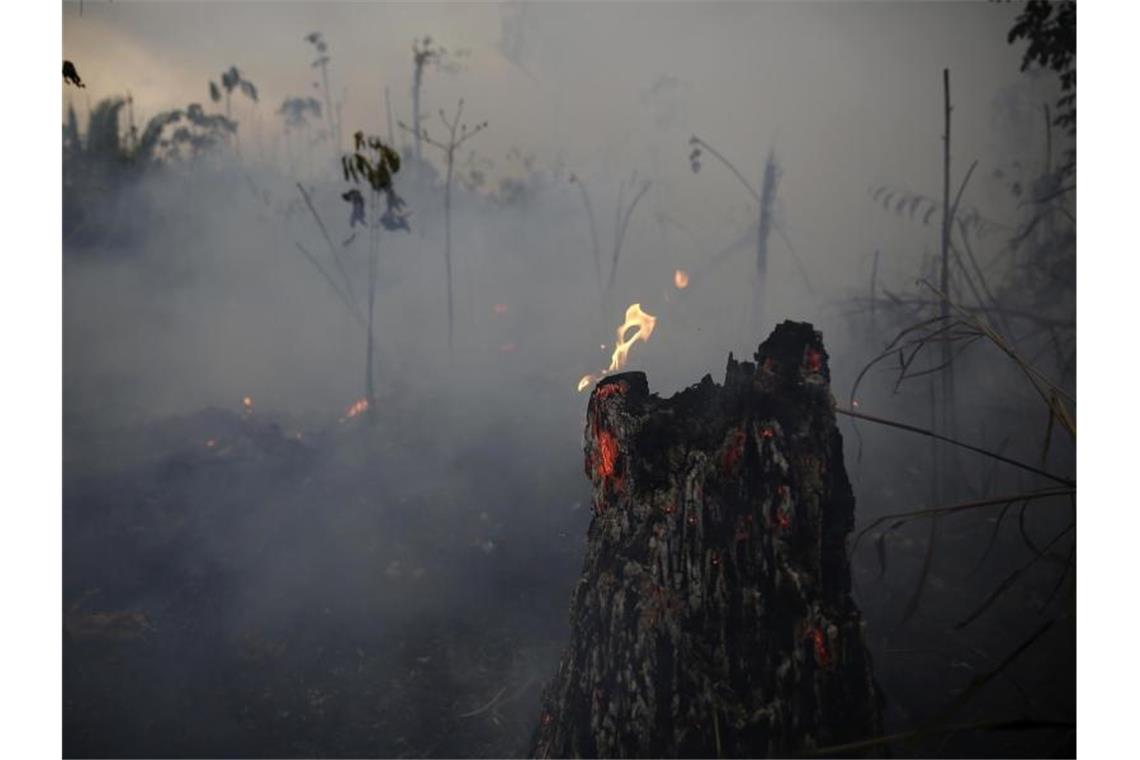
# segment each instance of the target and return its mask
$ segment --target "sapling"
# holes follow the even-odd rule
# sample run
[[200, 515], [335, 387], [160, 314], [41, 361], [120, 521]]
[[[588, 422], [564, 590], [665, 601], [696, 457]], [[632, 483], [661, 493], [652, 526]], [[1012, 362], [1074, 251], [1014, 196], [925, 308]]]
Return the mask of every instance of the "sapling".
[[[354, 136], [354, 152], [343, 156], [341, 160], [345, 181], [351, 180], [355, 185], [366, 185], [369, 195], [369, 215], [365, 216], [363, 195], [357, 187], [350, 188], [341, 197], [352, 205], [350, 225], [363, 224], [368, 228], [369, 247], [366, 364], [365, 389], [370, 423], [375, 423], [374, 347], [373, 342], [375, 301], [380, 227], [390, 230], [409, 230], [403, 201], [394, 190], [393, 177], [401, 168], [398, 152], [375, 136], [366, 136], [359, 130]], [[384, 213], [379, 212], [381, 195], [385, 203]]]
[[[439, 115], [447, 130], [448, 137], [445, 142], [430, 137], [423, 127], [417, 134], [419, 139], [444, 153], [446, 161], [446, 175], [444, 189], [445, 238], [445, 253], [448, 307], [448, 346], [453, 356], [454, 350], [454, 310], [451, 233], [451, 195], [455, 154], [457, 149], [488, 126], [486, 121], [477, 124], [471, 128], [460, 120], [465, 102], [460, 98], [454, 118], [449, 121], [445, 113], [441, 108]], [[398, 126], [407, 131], [414, 131], [401, 122]]]

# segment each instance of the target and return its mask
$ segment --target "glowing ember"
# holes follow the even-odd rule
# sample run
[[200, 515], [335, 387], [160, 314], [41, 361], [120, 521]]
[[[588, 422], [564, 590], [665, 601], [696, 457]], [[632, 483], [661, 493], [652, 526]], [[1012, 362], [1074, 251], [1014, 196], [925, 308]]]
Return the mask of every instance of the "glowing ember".
[[243, 406], [246, 412], [253, 412], [253, 399], [249, 396], [245, 396], [242, 400]]
[[683, 289], [687, 287], [689, 283], [689, 275], [684, 269], [676, 269], [674, 275], [674, 283], [677, 289]]
[[818, 627], [814, 627], [808, 632], [807, 636], [812, 642], [816, 663], [821, 667], [829, 667], [831, 659], [825, 636], [822, 630]]
[[216, 439], [211, 438], [206, 441], [205, 446], [208, 448], [213, 448], [215, 447], [217, 443]]
[[[628, 307], [623, 324], [616, 331], [616, 343], [609, 368], [598, 375], [587, 374], [580, 379], [576, 388], [580, 392], [607, 374], [619, 371], [625, 367], [631, 347], [638, 340], [647, 341], [655, 328], [656, 318], [642, 310], [640, 304], [635, 303]], [[635, 330], [627, 339], [626, 334], [631, 330]]]
[[732, 434], [728, 445], [723, 454], [722, 465], [725, 472], [731, 472], [743, 456], [746, 439], [746, 433], [741, 429], [736, 429]]
[[776, 517], [776, 528], [778, 531], [782, 530], [786, 530], [791, 527], [791, 519], [787, 512], [781, 508], [777, 508]]
[[808, 346], [805, 351], [805, 362], [808, 373], [816, 374], [821, 372], [823, 363], [823, 357], [822, 353]]
[[505, 315], [508, 311], [508, 306], [502, 303], [498, 303], [493, 306], [493, 310], [495, 314], [500, 315]]
[[342, 420], [343, 421], [353, 418], [368, 410], [369, 406], [369, 402], [365, 397], [353, 403], [347, 410]]
[[616, 383], [610, 383], [598, 389], [596, 396], [596, 400], [603, 400], [616, 395], [622, 395], [628, 388], [626, 381], [620, 381]]
[[606, 478], [614, 476], [616, 460], [618, 452], [618, 444], [616, 439], [609, 431], [602, 431], [598, 436], [597, 440], [599, 452], [599, 456], [596, 465], [596, 471], [599, 477]]

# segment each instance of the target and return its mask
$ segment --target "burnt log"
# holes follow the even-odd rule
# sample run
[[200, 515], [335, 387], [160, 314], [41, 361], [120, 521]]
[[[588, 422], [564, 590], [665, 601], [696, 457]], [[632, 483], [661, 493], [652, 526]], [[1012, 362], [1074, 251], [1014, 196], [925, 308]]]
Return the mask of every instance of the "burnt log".
[[822, 337], [807, 323], [783, 322], [759, 348], [753, 364], [729, 358], [723, 387], [709, 377], [666, 400], [650, 392], [643, 372], [620, 373], [600, 380], [590, 396], [585, 433], [585, 467], [593, 486], [593, 508], [583, 573], [571, 597], [571, 640], [555, 676], [545, 690], [532, 752], [537, 757], [785, 756], [875, 735], [881, 731], [880, 703], [865, 642], [864, 621], [852, 598], [846, 539], [854, 524], [854, 497], [845, 469]]

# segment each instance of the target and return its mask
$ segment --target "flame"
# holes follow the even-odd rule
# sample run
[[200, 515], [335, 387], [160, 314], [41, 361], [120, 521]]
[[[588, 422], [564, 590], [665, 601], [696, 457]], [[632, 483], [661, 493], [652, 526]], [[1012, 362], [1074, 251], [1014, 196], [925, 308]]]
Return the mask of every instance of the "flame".
[[343, 422], [359, 415], [368, 410], [369, 406], [369, 401], [365, 398], [361, 398], [352, 404], [346, 411], [345, 416], [341, 418], [341, 422]]
[[[615, 346], [608, 369], [599, 375], [587, 374], [580, 379], [577, 386], [579, 392], [598, 380], [604, 375], [619, 371], [624, 368], [627, 362], [629, 352], [633, 344], [639, 340], [647, 341], [655, 328], [656, 318], [642, 310], [640, 304], [636, 303], [628, 306], [623, 324], [617, 328]], [[630, 330], [637, 328], [628, 338], [624, 337]]]
[[674, 283], [677, 289], [683, 289], [687, 287], [689, 283], [689, 275], [684, 269], [676, 269], [674, 275]]
[[[647, 341], [655, 328], [656, 317], [642, 311], [640, 304], [634, 303], [627, 309], [624, 323], [616, 330], [616, 346], [613, 353], [610, 366], [605, 372], [609, 373], [621, 370], [625, 366], [629, 352], [633, 344], [638, 340]], [[624, 336], [631, 328], [636, 328], [636, 332], [626, 340]]]
[[245, 396], [242, 400], [243, 407], [247, 411], [253, 411], [253, 399], [249, 396]]

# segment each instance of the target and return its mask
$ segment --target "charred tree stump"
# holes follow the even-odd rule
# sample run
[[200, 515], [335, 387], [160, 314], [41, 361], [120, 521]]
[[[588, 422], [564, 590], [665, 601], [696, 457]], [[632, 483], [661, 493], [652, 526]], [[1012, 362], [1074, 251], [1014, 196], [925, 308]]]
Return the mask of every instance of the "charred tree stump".
[[729, 359], [723, 387], [709, 377], [667, 400], [650, 394], [644, 373], [624, 373], [602, 379], [591, 394], [585, 436], [585, 464], [595, 492], [584, 570], [571, 602], [572, 638], [555, 677], [545, 690], [533, 751], [539, 757], [783, 756], [874, 735], [881, 730], [878, 696], [865, 643], [863, 620], [851, 597], [845, 538], [854, 526], [854, 499], [845, 469], [821, 337], [809, 324], [784, 322], [758, 350], [755, 364]]

